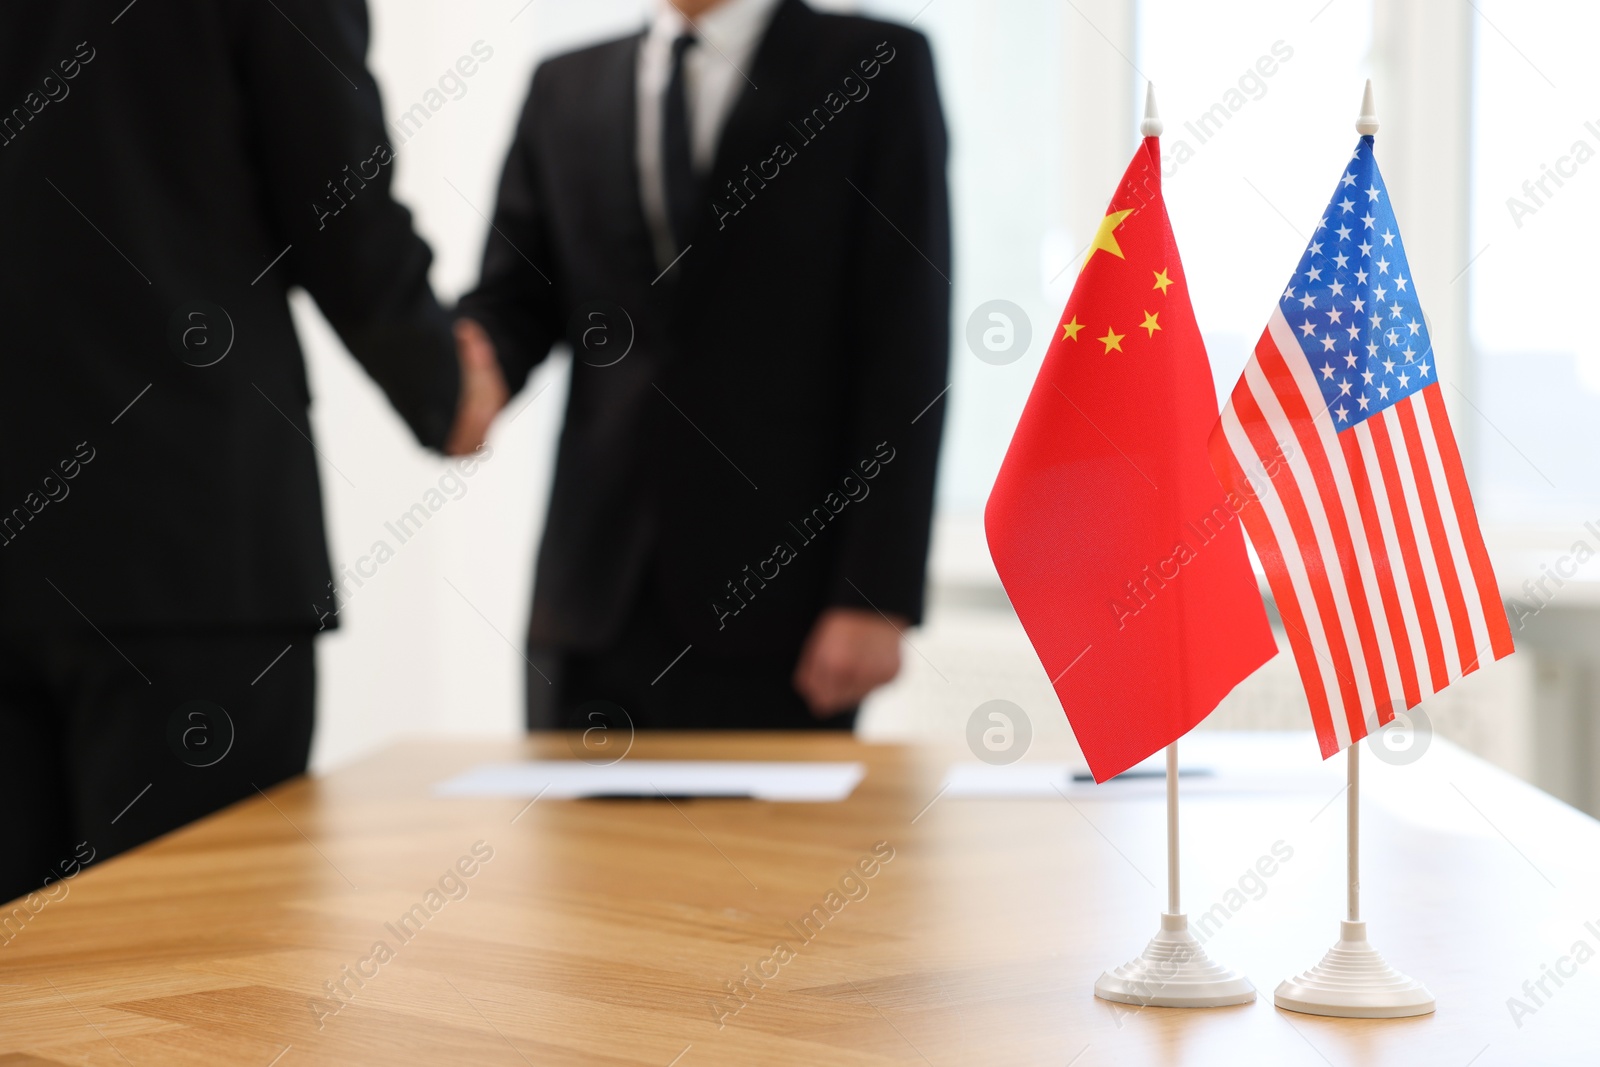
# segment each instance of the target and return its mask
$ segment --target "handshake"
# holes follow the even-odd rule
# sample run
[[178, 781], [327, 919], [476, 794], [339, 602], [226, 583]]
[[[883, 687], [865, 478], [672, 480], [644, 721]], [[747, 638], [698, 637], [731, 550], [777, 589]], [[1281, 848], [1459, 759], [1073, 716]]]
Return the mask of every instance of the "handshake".
[[455, 420], [445, 445], [446, 455], [457, 456], [473, 452], [483, 444], [493, 420], [509, 400], [509, 391], [499, 365], [493, 343], [481, 325], [472, 319], [463, 318], [456, 321], [454, 331], [461, 377], [461, 387]]

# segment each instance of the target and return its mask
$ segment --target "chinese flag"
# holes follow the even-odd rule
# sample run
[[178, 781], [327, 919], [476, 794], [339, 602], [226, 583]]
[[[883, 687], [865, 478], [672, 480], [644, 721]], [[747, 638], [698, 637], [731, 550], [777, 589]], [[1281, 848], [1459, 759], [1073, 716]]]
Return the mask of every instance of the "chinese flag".
[[1245, 503], [1227, 496], [1208, 462], [1207, 441], [1218, 414], [1213, 382], [1161, 191], [1159, 139], [1143, 140], [1099, 225], [986, 504], [985, 531], [997, 571], [1054, 687], [1097, 782], [1112, 777], [1179, 738], [1204, 718], [1231, 689], [1277, 651], [1245, 549], [1237, 510]]

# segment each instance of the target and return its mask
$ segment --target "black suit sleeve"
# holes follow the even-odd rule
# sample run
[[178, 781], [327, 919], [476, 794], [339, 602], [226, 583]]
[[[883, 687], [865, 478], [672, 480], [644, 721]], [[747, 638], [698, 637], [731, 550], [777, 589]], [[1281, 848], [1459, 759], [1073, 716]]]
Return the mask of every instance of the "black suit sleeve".
[[920, 623], [948, 365], [951, 252], [946, 164], [947, 142], [929, 48], [921, 34], [898, 34], [887, 44], [897, 52], [872, 85], [875, 94], [856, 105], [871, 113], [874, 126], [867, 153], [856, 169], [859, 241], [850, 268], [844, 337], [849, 341], [852, 379], [851, 463], [892, 456], [868, 484], [871, 494], [843, 510], [841, 546], [828, 585], [828, 604], [881, 611]]
[[412, 228], [410, 213], [389, 194], [394, 161], [376, 83], [364, 64], [369, 35], [365, 0], [254, 0], [246, 5], [237, 45], [263, 197], [274, 235], [290, 249], [262, 282], [278, 274], [279, 284], [304, 286], [344, 342], [426, 447], [441, 448], [454, 419], [460, 380], [449, 320], [428, 285], [431, 250]]
[[506, 379], [513, 392], [521, 388], [533, 368], [543, 360], [564, 331], [559, 316], [560, 301], [546, 223], [547, 203], [539, 181], [536, 109], [542, 98], [541, 84], [548, 76], [543, 66], [537, 72], [517, 125], [517, 131], [502, 171], [492, 223], [486, 242], [478, 287], [461, 300], [456, 313], [480, 322], [493, 340]]

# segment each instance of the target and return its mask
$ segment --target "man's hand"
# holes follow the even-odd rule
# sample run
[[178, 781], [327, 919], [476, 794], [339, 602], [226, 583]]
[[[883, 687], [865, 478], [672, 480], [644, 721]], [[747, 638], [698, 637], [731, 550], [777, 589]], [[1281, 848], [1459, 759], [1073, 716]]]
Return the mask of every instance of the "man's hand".
[[804, 645], [792, 682], [817, 718], [828, 718], [860, 703], [871, 691], [895, 678], [901, 666], [899, 624], [877, 613], [857, 609], [831, 608], [820, 615]]
[[445, 447], [446, 454], [454, 456], [471, 453], [483, 444], [493, 420], [509, 399], [509, 394], [493, 345], [486, 332], [476, 321], [464, 318], [456, 321], [454, 330], [461, 373], [461, 390], [455, 421]]

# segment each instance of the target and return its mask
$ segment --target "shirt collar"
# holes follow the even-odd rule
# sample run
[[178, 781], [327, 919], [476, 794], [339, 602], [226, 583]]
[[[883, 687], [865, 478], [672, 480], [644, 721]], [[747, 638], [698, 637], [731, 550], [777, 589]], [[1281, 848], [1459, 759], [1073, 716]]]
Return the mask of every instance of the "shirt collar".
[[694, 32], [715, 50], [726, 55], [747, 54], [752, 52], [762, 35], [779, 0], [726, 0], [690, 23], [668, 0], [658, 0], [648, 33], [653, 37], [663, 37], [669, 41], [686, 32]]

